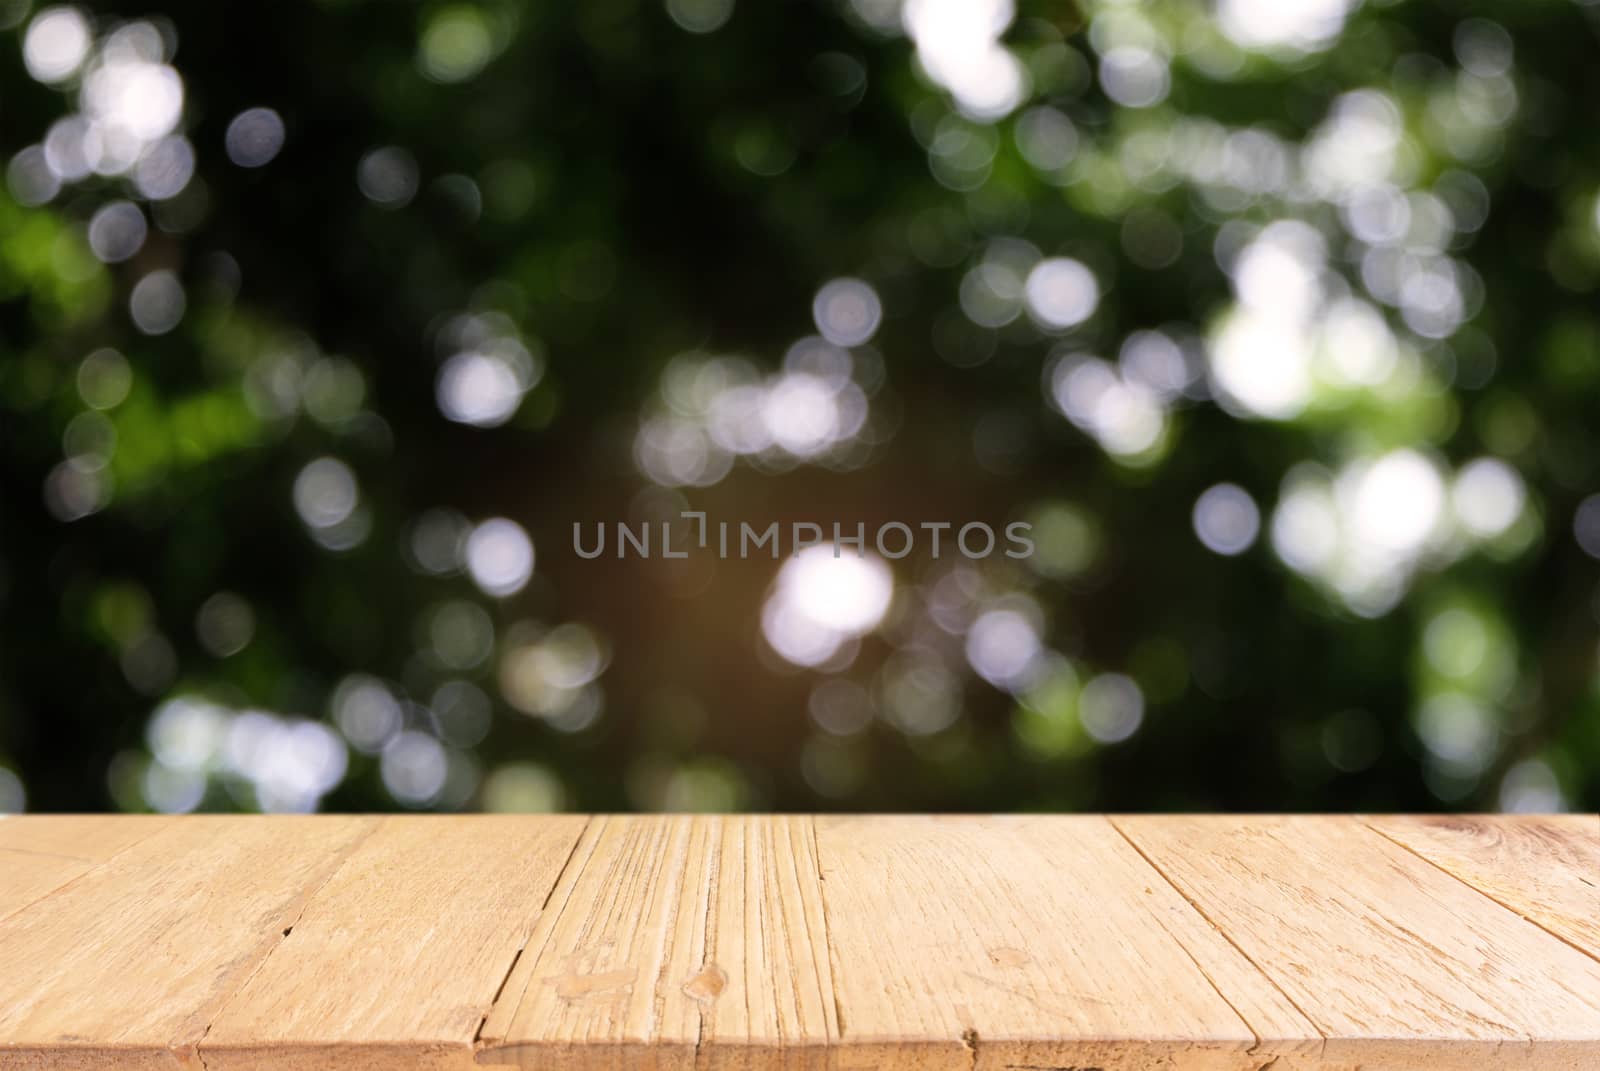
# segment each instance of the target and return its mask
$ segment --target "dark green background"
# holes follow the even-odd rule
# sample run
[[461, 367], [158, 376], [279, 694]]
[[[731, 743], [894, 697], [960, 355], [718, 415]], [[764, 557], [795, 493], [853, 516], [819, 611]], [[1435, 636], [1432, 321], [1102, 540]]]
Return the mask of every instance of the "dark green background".
[[[169, 798], [207, 809], [251, 809], [261, 801], [219, 752], [174, 774], [151, 768], [151, 713], [174, 698], [327, 722], [338, 682], [357, 672], [387, 683], [413, 731], [446, 740], [451, 787], [424, 807], [560, 805], [568, 808], [1417, 810], [1600, 805], [1597, 566], [1573, 537], [1578, 504], [1600, 488], [1600, 238], [1593, 209], [1600, 184], [1600, 15], [1570, 2], [1366, 4], [1326, 49], [1269, 54], [1232, 50], [1201, 5], [1168, 2], [1139, 9], [1168, 42], [1209, 41], [1237, 66], [1209, 73], [1179, 50], [1165, 101], [1133, 110], [1104, 96], [1088, 11], [1027, 1], [1003, 40], [1034, 72], [1029, 102], [973, 133], [997, 146], [985, 182], [963, 191], [938, 182], [919, 136], [955, 112], [949, 93], [918, 75], [908, 39], [872, 30], [843, 3], [743, 0], [715, 33], [686, 33], [656, 0], [437, 7], [404, 3], [166, 3], [93, 5], [96, 30], [151, 17], [173, 35], [197, 177], [175, 204], [150, 208], [151, 236], [131, 262], [99, 266], [83, 242], [85, 222], [128, 189], [121, 178], [90, 178], [33, 207], [0, 193], [0, 756], [35, 810], [139, 809]], [[874, 412], [897, 415], [894, 434], [854, 468], [764, 472], [745, 464], [680, 503], [727, 521], [1021, 520], [1052, 504], [1080, 522], [1065, 575], [989, 562], [986, 582], [1036, 605], [1043, 636], [1084, 681], [1101, 672], [1131, 676], [1146, 697], [1142, 726], [1130, 740], [1102, 746], [1076, 728], [1072, 694], [1010, 696], [972, 674], [957, 635], [930, 648], [961, 711], [951, 726], [919, 736], [881, 717], [860, 733], [832, 737], [807, 718], [807, 697], [829, 674], [785, 667], [762, 643], [760, 613], [775, 562], [705, 562], [690, 584], [661, 561], [584, 562], [571, 553], [570, 525], [641, 516], [632, 440], [670, 359], [685, 351], [740, 355], [769, 371], [811, 326], [812, 294], [838, 275], [868, 279], [885, 305]], [[1483, 280], [1482, 307], [1448, 339], [1416, 338], [1392, 307], [1384, 315], [1434, 387], [1400, 401], [1320, 403], [1292, 420], [1246, 419], [1200, 397], [1173, 407], [1161, 456], [1140, 465], [1117, 460], [1054, 409], [1040, 384], [1055, 345], [1111, 357], [1136, 329], [1206, 338], [1233, 297], [1214, 250], [1227, 225], [1302, 218], [1325, 235], [1331, 271], [1362, 295], [1359, 256], [1334, 204], [1273, 194], [1217, 199], [1189, 177], [1145, 188], [1119, 174], [1125, 138], [1187, 119], [1268, 131], [1291, 149], [1311, 137], [1344, 92], [1387, 92], [1401, 111], [1414, 191], [1449, 173], [1474, 175], [1492, 199], [1486, 223], [1448, 247]], [[1309, 461], [1332, 469], [1394, 449], [1414, 450], [1448, 473], [1483, 455], [1504, 458], [1526, 483], [1527, 505], [1512, 537], [1419, 563], [1396, 607], [1372, 619], [1282, 562], [1265, 535], [1241, 557], [1219, 557], [1200, 544], [1189, 518], [1198, 494], [1222, 480], [1245, 487], [1269, 522], [1290, 468]], [[993, 239], [1010, 237], [1090, 264], [1104, 291], [1096, 314], [1061, 342], [1021, 318], [995, 332], [961, 320], [958, 287]], [[547, 364], [512, 422], [489, 430], [447, 422], [435, 402], [439, 325], [463, 309], [498, 309]], [[496, 668], [518, 635], [580, 621], [606, 650], [599, 717], [569, 733], [505, 702]], [[534, 581], [506, 600], [485, 598], [466, 577], [422, 576], [403, 551], [415, 518], [436, 507], [518, 521], [538, 548]], [[125, 354], [135, 377], [128, 399], [108, 412], [117, 436], [105, 506], [71, 522], [51, 514], [43, 489], [85, 404], [76, 383], [84, 355], [107, 345]], [[1465, 19], [1501, 24], [1514, 45], [1515, 112], [1455, 156], [1428, 117], [1459, 77]], [[278, 354], [337, 355], [361, 385], [351, 412], [263, 419], [246, 405], [250, 377]], [[8, 160], [74, 107], [75, 88], [38, 85], [20, 59], [29, 13], [10, 0], [0, 36], [0, 149]], [[332, 553], [311, 540], [291, 501], [296, 473], [326, 454], [355, 470], [372, 530], [356, 549]], [[924, 597], [949, 561], [899, 561], [892, 617], [838, 674], [878, 696], [897, 649], [925, 636]], [[418, 44], [433, 20], [466, 9], [495, 29], [497, 53], [474, 78], [446, 85], [424, 76]], [[1069, 116], [1100, 174], [1047, 182], [1017, 151], [1017, 114], [1045, 103]], [[460, 671], [428, 651], [428, 615], [458, 599], [484, 607], [496, 626], [496, 654]], [[1463, 766], [1429, 750], [1422, 711], [1440, 693], [1463, 697], [1490, 728], [1485, 752]], [[1427, 655], [1427, 627], [1451, 608], [1467, 612], [1498, 674], [1443, 675]], [[403, 146], [418, 164], [418, 195], [400, 210], [370, 203], [354, 181], [359, 159], [379, 145]], [[144, 337], [126, 311], [132, 284], [159, 267], [184, 280], [189, 310], [174, 332]], [[234, 167], [223, 150], [229, 121], [258, 105], [283, 116], [288, 140], [265, 168]], [[220, 658], [199, 642], [196, 613], [219, 590], [248, 602], [256, 627], [243, 651]], [[493, 711], [487, 735], [453, 739], [428, 697], [455, 678], [475, 683]], [[380, 758], [355, 751], [324, 809], [389, 809]], [[1140, 266], [1128, 230], [1157, 219], [1182, 242], [1171, 264]], [[480, 214], [451, 198], [446, 174], [476, 182]], [[1008, 444], [1001, 465], [979, 463], [977, 429]], [[951, 363], [951, 336], [990, 356]]]

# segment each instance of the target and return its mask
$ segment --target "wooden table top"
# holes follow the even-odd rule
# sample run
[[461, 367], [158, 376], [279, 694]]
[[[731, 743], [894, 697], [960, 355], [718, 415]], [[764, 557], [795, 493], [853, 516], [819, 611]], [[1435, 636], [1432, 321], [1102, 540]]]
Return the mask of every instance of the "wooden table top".
[[1600, 814], [1553, 817], [532, 817], [17, 817], [0, 821], [0, 1068], [163, 1069], [661, 1068], [1023, 1069], [1600, 1069]]

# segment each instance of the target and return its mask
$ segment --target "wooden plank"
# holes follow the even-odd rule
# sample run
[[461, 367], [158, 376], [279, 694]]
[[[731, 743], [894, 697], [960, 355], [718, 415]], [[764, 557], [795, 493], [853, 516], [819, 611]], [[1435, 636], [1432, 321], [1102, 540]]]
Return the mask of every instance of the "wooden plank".
[[481, 1062], [532, 1067], [597, 1068], [786, 1067], [819, 1066], [837, 1032], [809, 818], [774, 817], [612, 818], [596, 820], [484, 1028]]
[[195, 1047], [220, 1006], [282, 939], [310, 895], [375, 825], [371, 819], [190, 817], [156, 832], [0, 925], [0, 1033], [6, 1068], [124, 1069], [197, 1067]]
[[1247, 1068], [1318, 1049], [1320, 1036], [1275, 987], [1206, 924], [1102, 817], [907, 817], [818, 819], [818, 837], [843, 1037], [854, 1066], [898, 1068]]
[[11, 817], [0, 823], [0, 849], [62, 856], [91, 861], [103, 861], [132, 844], [173, 823], [173, 817], [161, 815], [41, 815], [29, 814]]
[[578, 816], [533, 820], [510, 816], [386, 820], [315, 894], [280, 945], [223, 1008], [200, 1046], [207, 1071], [247, 1071], [341, 1066], [473, 1068], [476, 1034], [587, 822]]
[[1540, 816], [1473, 816], [1381, 817], [1367, 820], [1371, 827], [1565, 941], [1600, 960], [1600, 814]]
[[63, 856], [18, 852], [0, 849], [0, 921], [67, 884], [96, 865], [92, 862]]
[[0, 921], [73, 881], [117, 853], [169, 823], [171, 819], [155, 816], [27, 816], [9, 816], [0, 825]]
[[1600, 964], [1363, 825], [1345, 817], [1165, 817], [1117, 818], [1117, 825], [1173, 884], [1275, 981], [1327, 1037], [1322, 1060], [1400, 1069], [1475, 1068], [1600, 1068]]
[[240, 818], [8, 820], [0, 824], [0, 863], [46, 861], [0, 872], [0, 889], [19, 888], [52, 865], [87, 867], [0, 921], [0, 1069], [190, 1068], [194, 1071], [462, 1071], [475, 1065], [592, 1069], [1073, 1071], [1358, 1071], [1584, 1071], [1600, 1067], [1600, 962], [1586, 954], [1594, 815], [1562, 820], [1215, 817], [664, 817]]

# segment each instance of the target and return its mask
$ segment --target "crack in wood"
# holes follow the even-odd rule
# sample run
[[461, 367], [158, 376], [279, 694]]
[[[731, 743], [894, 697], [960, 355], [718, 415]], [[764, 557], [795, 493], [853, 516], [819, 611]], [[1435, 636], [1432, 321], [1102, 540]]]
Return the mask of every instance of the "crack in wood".
[[[175, 1062], [199, 1071], [321, 1071], [337, 1065], [412, 1071], [465, 1064], [756, 1071], [768, 1067], [1078, 1071], [1123, 1068], [1349, 1071], [1356, 1066], [1586, 1067], [1600, 1058], [1600, 955], [1584, 945], [1593, 886], [1579, 875], [1600, 845], [1600, 818], [1518, 831], [1510, 818], [1489, 837], [1397, 819], [1183, 817], [618, 817], [582, 819], [256, 819], [247, 833], [206, 818], [84, 887], [0, 924], [0, 1064], [57, 1069]], [[31, 836], [33, 865], [45, 874], [55, 845]]]
[[532, 937], [538, 917], [546, 912], [568, 869], [577, 855], [595, 821], [594, 816], [589, 816], [585, 821], [541, 903], [539, 915], [528, 926], [528, 931], [516, 948], [495, 990], [492, 998], [480, 1017], [471, 1039], [472, 1048], [477, 1049], [483, 1046], [482, 1033], [495, 1007], [500, 1001]]
[[[1320, 1037], [1319, 1060], [1325, 1055], [1328, 1037], [1320, 1024], [1283, 989], [1282, 985], [1202, 908], [1199, 903], [1162, 868], [1114, 818], [1105, 819], [1129, 845], [1206, 923], [1210, 928], [1225, 940], [1294, 1008]], [[1262, 1042], [1261, 1033], [1221, 991], [1203, 968], [1201, 973], [1239, 1018], [1255, 1039], [1251, 1054], [1258, 1050]]]

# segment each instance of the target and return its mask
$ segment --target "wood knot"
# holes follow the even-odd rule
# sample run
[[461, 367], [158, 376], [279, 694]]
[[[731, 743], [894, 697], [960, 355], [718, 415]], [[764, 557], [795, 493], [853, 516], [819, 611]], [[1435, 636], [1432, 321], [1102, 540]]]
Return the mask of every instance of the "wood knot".
[[1027, 952], [1013, 947], [998, 947], [989, 950], [989, 957], [994, 965], [1008, 968], [1020, 967], [1030, 962], [1031, 958]]
[[728, 979], [726, 972], [715, 963], [709, 963], [685, 982], [682, 987], [683, 992], [695, 1000], [705, 1002], [714, 1001], [725, 989]]

